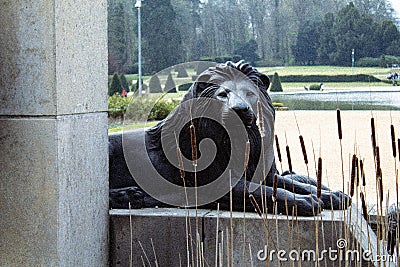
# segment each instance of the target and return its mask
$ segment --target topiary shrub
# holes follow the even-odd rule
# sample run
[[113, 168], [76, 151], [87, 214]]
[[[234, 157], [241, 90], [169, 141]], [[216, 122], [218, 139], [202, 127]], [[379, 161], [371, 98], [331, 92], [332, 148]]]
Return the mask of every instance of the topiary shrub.
[[153, 75], [155, 76], [152, 76], [149, 82], [149, 89], [150, 93], [158, 93], [162, 92], [162, 89], [160, 80], [157, 75]]
[[321, 90], [321, 84], [311, 84], [309, 88], [309, 90]]
[[125, 89], [128, 93], [129, 89], [129, 84], [124, 74], [121, 74], [120, 77], [121, 85], [122, 89]]
[[188, 77], [188, 74], [184, 66], [182, 65], [178, 65], [175, 68], [176, 73], [177, 71], [177, 78], [183, 78]]
[[178, 86], [178, 91], [188, 91], [188, 90], [191, 86], [193, 83], [186, 83]]
[[113, 76], [109, 89], [109, 95], [112, 96], [117, 93], [119, 93], [118, 94], [122, 92], [122, 88], [120, 79], [117, 73], [116, 72]]
[[275, 72], [272, 78], [270, 89], [271, 92], [282, 92], [283, 90], [281, 83], [280, 77], [279, 76], [277, 72]]
[[172, 77], [172, 74], [170, 73], [167, 78], [164, 89], [164, 92], [172, 93], [176, 93], [177, 92], [176, 90], [176, 86], [174, 81]]

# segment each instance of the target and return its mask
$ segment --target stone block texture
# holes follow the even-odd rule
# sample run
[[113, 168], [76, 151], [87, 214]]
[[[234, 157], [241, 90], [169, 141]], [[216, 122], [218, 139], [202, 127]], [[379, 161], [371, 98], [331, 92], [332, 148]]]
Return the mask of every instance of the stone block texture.
[[108, 262], [108, 157], [107, 114], [107, 0], [98, 1], [68, 0], [64, 1], [0, 0], [0, 74], [0, 162], [0, 266], [106, 266]]

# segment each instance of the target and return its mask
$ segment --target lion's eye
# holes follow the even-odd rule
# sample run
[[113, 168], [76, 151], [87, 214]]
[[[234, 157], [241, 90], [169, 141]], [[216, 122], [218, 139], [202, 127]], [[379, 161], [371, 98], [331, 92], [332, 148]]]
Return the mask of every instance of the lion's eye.
[[223, 91], [219, 93], [218, 96], [218, 97], [225, 98], [228, 96], [227, 92], [225, 91]]
[[255, 94], [254, 92], [248, 91], [246, 94], [247, 97], [251, 97], [256, 95]]

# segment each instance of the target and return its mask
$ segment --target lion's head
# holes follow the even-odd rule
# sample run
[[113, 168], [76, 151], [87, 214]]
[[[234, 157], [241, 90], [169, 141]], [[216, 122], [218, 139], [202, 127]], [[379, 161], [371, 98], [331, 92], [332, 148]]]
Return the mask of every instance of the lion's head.
[[[196, 170], [200, 185], [210, 183], [225, 173], [227, 168], [238, 168], [236, 176], [241, 176], [243, 172], [243, 163], [246, 152], [246, 142], [250, 140], [250, 151], [247, 178], [252, 178], [257, 183], [264, 178], [272, 166], [274, 158], [273, 145], [275, 112], [270, 98], [267, 92], [270, 83], [267, 75], [261, 73], [248, 64], [241, 61], [236, 63], [228, 62], [212, 67], [200, 74], [197, 79], [187, 92], [178, 108], [159, 124], [148, 131], [148, 147], [150, 152], [161, 147], [175, 167], [179, 165], [176, 158], [176, 148], [178, 143], [183, 156], [187, 159], [184, 165], [187, 177], [191, 177], [193, 170], [191, 164], [193, 144], [190, 135], [189, 127], [193, 124], [196, 134], [196, 146], [199, 157], [199, 163]], [[266, 153], [260, 153], [263, 147]], [[210, 145], [209, 139], [214, 142]], [[203, 140], [207, 141], [202, 144]]]

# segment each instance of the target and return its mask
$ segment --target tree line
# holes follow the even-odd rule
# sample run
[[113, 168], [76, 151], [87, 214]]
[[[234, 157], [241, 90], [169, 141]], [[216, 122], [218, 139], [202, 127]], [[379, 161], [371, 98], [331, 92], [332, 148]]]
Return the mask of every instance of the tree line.
[[[220, 60], [241, 58], [260, 65], [317, 64], [348, 65], [351, 49], [355, 49], [356, 57], [378, 57], [384, 54], [388, 55], [399, 56], [400, 37], [394, 16], [394, 11], [387, 0], [355, 0], [351, 3], [345, 0], [171, 0], [142, 0], [142, 51], [144, 72], [150, 74], [178, 63], [197, 60]], [[109, 73], [135, 73], [137, 69], [137, 13], [132, 0], [108, 0], [108, 17]]]

